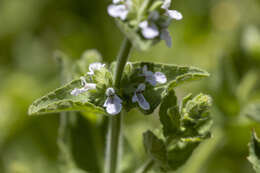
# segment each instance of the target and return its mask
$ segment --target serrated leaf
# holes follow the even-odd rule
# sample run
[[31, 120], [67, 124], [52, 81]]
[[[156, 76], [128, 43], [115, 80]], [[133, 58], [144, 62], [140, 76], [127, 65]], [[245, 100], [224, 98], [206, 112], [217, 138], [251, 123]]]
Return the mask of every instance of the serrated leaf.
[[252, 135], [251, 140], [249, 144], [249, 154], [248, 159], [252, 165], [254, 169], [257, 173], [260, 173], [260, 140], [257, 136], [255, 132], [253, 132]]
[[79, 88], [83, 86], [81, 86], [81, 82], [78, 78], [78, 80], [75, 80], [68, 84], [61, 87], [37, 100], [29, 107], [29, 115], [34, 115], [48, 113], [54, 113], [68, 111], [87, 111], [99, 114], [103, 114], [104, 112], [103, 108], [101, 107], [95, 106], [94, 104], [90, 103], [88, 97], [89, 97], [87, 93], [76, 96], [76, 97], [71, 95], [70, 92], [75, 88]]
[[148, 131], [143, 134], [143, 140], [145, 149], [148, 155], [154, 160], [161, 165], [163, 165], [167, 164], [166, 149], [166, 147], [163, 141], [156, 136], [150, 131]]
[[194, 67], [184, 66], [164, 64], [148, 62], [134, 62], [133, 65], [134, 69], [142, 69], [142, 67], [146, 65], [150, 71], [155, 72], [161, 72], [165, 74], [167, 78], [168, 89], [170, 90], [176, 87], [184, 82], [196, 80], [198, 80], [202, 78], [210, 76], [209, 75], [209, 73], [204, 70]]
[[149, 114], [153, 112], [161, 102], [162, 94], [166, 89], [171, 90], [175, 87], [182, 83], [186, 81], [190, 81], [199, 79], [210, 75], [205, 71], [197, 68], [185, 66], [171, 65], [161, 64], [149, 62], [135, 62], [127, 69], [132, 69], [132, 71], [128, 71], [128, 73], [124, 73], [123, 78], [121, 84], [122, 89], [122, 94], [125, 101], [125, 107], [127, 111], [139, 105], [131, 102], [132, 97], [136, 90], [136, 89], [140, 83], [145, 83], [145, 77], [141, 75], [143, 73], [142, 68], [147, 65], [149, 71], [156, 72], [161, 72], [165, 74], [167, 78], [167, 82], [163, 84], [157, 84], [155, 87], [146, 82], [146, 88], [143, 94], [146, 99], [151, 106], [151, 109], [147, 111], [140, 109], [144, 114]]
[[248, 116], [251, 119], [255, 121], [260, 122], [260, 103], [252, 103], [248, 105], [242, 110], [242, 115]]
[[[177, 98], [175, 94], [174, 90], [169, 90], [163, 98], [161, 104], [159, 111], [160, 122], [161, 122], [163, 126], [163, 130], [164, 136], [169, 136], [169, 135], [177, 132], [179, 127], [178, 128], [178, 124], [175, 124], [180, 120], [180, 116], [178, 111], [177, 102]], [[169, 113], [170, 108], [172, 108], [170, 112]], [[179, 116], [179, 120], [178, 118]]]

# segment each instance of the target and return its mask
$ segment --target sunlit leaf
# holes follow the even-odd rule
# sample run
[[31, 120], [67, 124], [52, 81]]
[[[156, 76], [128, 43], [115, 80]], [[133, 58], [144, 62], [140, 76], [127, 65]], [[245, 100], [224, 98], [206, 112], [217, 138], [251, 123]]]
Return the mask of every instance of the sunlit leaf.
[[248, 105], [242, 110], [242, 115], [243, 115], [247, 116], [253, 120], [258, 121], [256, 122], [260, 122], [260, 103], [252, 103]]
[[249, 154], [248, 159], [251, 163], [255, 171], [258, 173], [260, 172], [260, 140], [257, 136], [255, 132], [253, 132], [252, 135], [251, 140], [249, 144]]
[[89, 96], [87, 93], [76, 96], [76, 97], [71, 95], [70, 92], [75, 88], [79, 88], [83, 86], [81, 86], [81, 82], [78, 78], [78, 80], [75, 80], [68, 84], [52, 92], [35, 101], [29, 108], [29, 115], [32, 115], [46, 113], [62, 112], [67, 111], [87, 111], [99, 114], [105, 113], [104, 112], [103, 108], [95, 106], [95, 105], [89, 102]]

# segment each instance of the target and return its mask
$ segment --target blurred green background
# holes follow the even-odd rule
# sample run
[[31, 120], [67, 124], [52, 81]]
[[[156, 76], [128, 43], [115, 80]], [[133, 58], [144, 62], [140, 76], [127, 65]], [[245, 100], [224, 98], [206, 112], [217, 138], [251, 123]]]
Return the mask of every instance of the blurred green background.
[[[106, 9], [110, 1], [105, 0], [0, 0], [0, 173], [54, 173], [59, 172], [58, 150], [56, 142], [59, 120], [58, 114], [35, 117], [28, 117], [27, 112], [28, 106], [37, 98], [60, 85], [59, 67], [56, 62], [53, 53], [57, 50], [61, 50], [74, 60], [79, 59], [84, 51], [95, 48], [102, 53], [104, 61], [108, 63], [114, 60], [121, 43], [123, 37], [112, 18], [107, 15]], [[243, 115], [243, 110], [249, 103], [260, 103], [260, 0], [188, 0], [184, 1], [174, 0], [172, 4], [174, 9], [180, 10], [185, 18], [181, 21], [174, 21], [170, 28], [173, 39], [173, 47], [169, 49], [162, 41], [146, 52], [133, 51], [130, 61], [141, 60], [196, 66], [208, 70], [211, 74], [210, 78], [177, 88], [177, 94], [180, 98], [191, 92], [196, 94], [201, 92], [212, 95], [214, 102], [212, 113], [214, 119], [213, 138], [202, 144], [185, 166], [181, 168], [178, 172], [191, 173], [252, 173], [253, 169], [247, 160], [248, 150], [247, 144], [250, 138], [250, 134], [253, 127], [260, 133], [260, 125]], [[107, 118], [84, 116], [78, 115], [77, 125], [73, 129], [73, 154], [78, 166], [92, 173], [100, 173], [102, 169]], [[133, 110], [125, 116], [125, 155], [121, 167], [126, 172], [133, 172], [133, 167], [138, 167], [144, 162], [146, 157], [142, 144], [142, 132], [148, 129], [153, 129], [159, 126], [159, 121], [157, 115], [144, 116]]]

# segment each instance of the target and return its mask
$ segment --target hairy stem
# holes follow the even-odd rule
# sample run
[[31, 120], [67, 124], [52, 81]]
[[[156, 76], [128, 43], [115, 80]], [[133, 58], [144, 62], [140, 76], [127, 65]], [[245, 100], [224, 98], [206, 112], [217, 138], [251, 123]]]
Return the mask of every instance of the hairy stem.
[[153, 167], [154, 163], [155, 162], [151, 159], [147, 160], [144, 164], [144, 165], [141, 166], [135, 173], [146, 173]]
[[[120, 147], [120, 142], [122, 118], [122, 113], [119, 114], [114, 116], [110, 116], [109, 119], [108, 131], [106, 151], [105, 169], [105, 173], [116, 173], [117, 171], [117, 167], [119, 159], [118, 159]], [[124, 68], [131, 50], [132, 46], [131, 42], [127, 39], [125, 39], [122, 45], [119, 53], [117, 59], [117, 63], [116, 70], [114, 76], [114, 85], [115, 89], [119, 89], [122, 76]]]

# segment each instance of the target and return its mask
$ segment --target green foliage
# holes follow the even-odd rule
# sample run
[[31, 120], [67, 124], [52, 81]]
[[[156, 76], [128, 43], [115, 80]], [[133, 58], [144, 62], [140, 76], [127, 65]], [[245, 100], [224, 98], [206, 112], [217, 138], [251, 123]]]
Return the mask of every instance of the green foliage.
[[70, 93], [74, 88], [80, 88], [81, 86], [81, 82], [78, 78], [78, 80], [75, 80], [68, 84], [42, 97], [37, 100], [30, 106], [29, 111], [29, 115], [58, 112], [69, 111], [86, 111], [95, 113], [100, 114], [104, 113], [103, 109], [99, 107], [96, 106], [90, 102], [89, 101], [89, 97], [86, 93], [86, 95], [81, 95], [77, 97], [72, 96]]
[[209, 115], [209, 109], [211, 105], [211, 99], [208, 95], [200, 94], [192, 98], [191, 95], [189, 95], [183, 99], [182, 103], [179, 107], [177, 104], [177, 99], [173, 89], [167, 91], [162, 101], [159, 112], [160, 120], [162, 124], [163, 128], [163, 138], [158, 137], [150, 131], [146, 132], [144, 135], [144, 143], [147, 152], [150, 157], [154, 160], [161, 170], [167, 171], [172, 170], [176, 170], [185, 163], [192, 154], [194, 150], [201, 142], [210, 137], [210, 133], [209, 131], [212, 123], [211, 119]]
[[[67, 84], [59, 88], [37, 100], [29, 107], [29, 115], [48, 113], [71, 111], [86, 111], [95, 114], [104, 114], [104, 111], [102, 107], [106, 98], [105, 92], [108, 87], [112, 86], [112, 73], [114, 70], [114, 64], [112, 64], [110, 68], [111, 72], [106, 68], [101, 68], [100, 70], [96, 70], [94, 76], [85, 76], [87, 82], [97, 84], [97, 90], [90, 90], [77, 96], [71, 95], [71, 91], [75, 88], [80, 88], [82, 87], [80, 79], [73, 80]], [[156, 72], [163, 72], [167, 78], [167, 82], [163, 84], [159, 84], [154, 87], [148, 84], [143, 94], [144, 96], [150, 104], [151, 108], [145, 111], [140, 109], [144, 114], [151, 114], [161, 102], [161, 96], [166, 87], [170, 89], [175, 87], [187, 81], [197, 80], [210, 75], [205, 71], [197, 68], [185, 66], [171, 65], [161, 64], [146, 62], [138, 62], [131, 64], [130, 62], [126, 67], [122, 81], [122, 87], [118, 95], [123, 98], [125, 110], [129, 110], [137, 106], [136, 104], [132, 102], [132, 97], [139, 84], [145, 82], [145, 77], [141, 75], [143, 66], [147, 66], [149, 71]], [[77, 76], [84, 75], [88, 70], [88, 65], [96, 60], [100, 60], [100, 54], [93, 50], [91, 51], [87, 51], [83, 56], [76, 64], [71, 72], [73, 74]]]
[[133, 70], [129, 71], [126, 71], [123, 77], [122, 82], [123, 97], [125, 101], [126, 107], [125, 105], [126, 110], [129, 110], [137, 105], [131, 101], [132, 96], [136, 89], [140, 83], [145, 82], [144, 76], [141, 76], [143, 66], [147, 66], [149, 71], [154, 72], [162, 72], [167, 77], [167, 82], [163, 84], [158, 84], [154, 87], [147, 82], [146, 89], [143, 93], [144, 96], [150, 104], [151, 106], [150, 110], [146, 111], [139, 109], [145, 114], [149, 114], [153, 112], [161, 102], [161, 100], [163, 93], [166, 89], [170, 90], [176, 87], [185, 82], [198, 80], [209, 76], [208, 72], [205, 71], [198, 68], [192, 67], [175, 65], [163, 64], [148, 62], [135, 62], [127, 68]]
[[258, 121], [256, 122], [260, 122], [260, 103], [252, 103], [248, 105], [242, 110], [242, 115], [243, 115], [247, 116], [253, 120]]
[[248, 159], [251, 163], [255, 171], [258, 173], [260, 172], [260, 141], [255, 132], [252, 133], [251, 142], [249, 144], [249, 154]]

